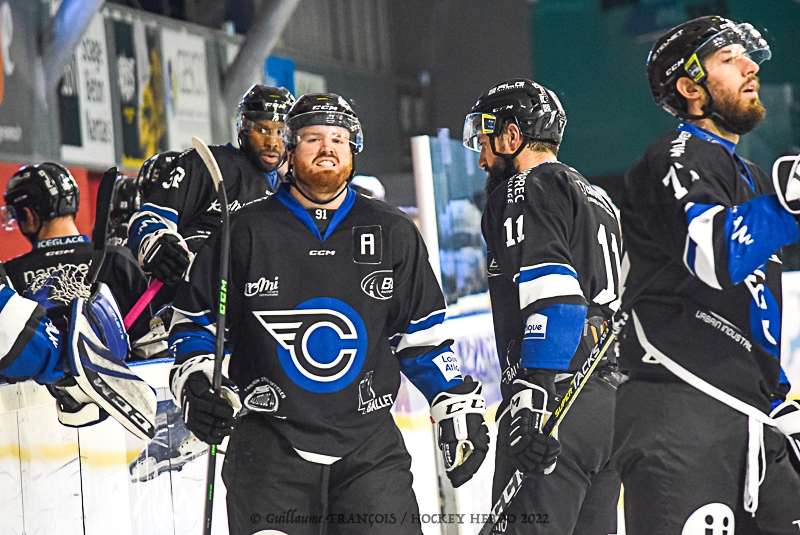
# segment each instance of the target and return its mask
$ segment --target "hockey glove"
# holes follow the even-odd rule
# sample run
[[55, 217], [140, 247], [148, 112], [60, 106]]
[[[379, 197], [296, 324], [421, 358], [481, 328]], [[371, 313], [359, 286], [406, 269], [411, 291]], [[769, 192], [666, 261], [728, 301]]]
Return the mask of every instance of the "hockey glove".
[[197, 438], [206, 443], [218, 445], [222, 443], [223, 439], [231, 433], [235, 424], [235, 414], [241, 406], [239, 401], [237, 387], [230, 381], [223, 377], [222, 393], [218, 395], [213, 393], [211, 383], [204, 372], [193, 372], [186, 378], [181, 393], [181, 404], [183, 417], [187, 428], [194, 433]]
[[787, 400], [774, 409], [770, 415], [776, 422], [778, 429], [786, 435], [794, 455], [791, 459], [793, 467], [800, 473], [800, 403], [795, 400]]
[[173, 286], [179, 283], [190, 264], [190, 254], [182, 238], [176, 233], [169, 231], [157, 231], [151, 238], [143, 240], [140, 252], [140, 260], [143, 270], [167, 285]]
[[800, 155], [793, 156], [785, 156], [778, 159], [773, 165], [772, 173], [773, 177], [773, 184], [780, 202], [782, 206], [796, 217], [800, 216]]
[[470, 480], [480, 467], [488, 451], [489, 441], [488, 428], [484, 419], [486, 403], [481, 393], [481, 383], [473, 380], [470, 376], [466, 376], [463, 382], [437, 395], [431, 406], [431, 416], [437, 425], [438, 445], [443, 455], [446, 472], [455, 489]]
[[542, 434], [541, 430], [552, 411], [559, 402], [555, 392], [554, 373], [542, 370], [526, 374], [525, 379], [518, 379], [513, 382], [512, 387], [510, 435], [509, 439], [510, 451], [518, 468], [528, 474], [540, 473], [549, 474], [555, 469], [556, 460], [561, 451], [561, 445], [557, 438]]

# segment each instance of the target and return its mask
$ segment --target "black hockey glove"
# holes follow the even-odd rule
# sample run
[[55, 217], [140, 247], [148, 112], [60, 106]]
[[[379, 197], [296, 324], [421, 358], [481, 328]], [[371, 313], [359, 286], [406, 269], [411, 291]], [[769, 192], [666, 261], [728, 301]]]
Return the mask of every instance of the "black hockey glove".
[[470, 480], [480, 467], [488, 451], [489, 441], [488, 429], [484, 417], [486, 403], [481, 393], [481, 384], [467, 375], [462, 383], [436, 396], [431, 406], [431, 414], [438, 427], [438, 445], [443, 455], [446, 472], [455, 489]]
[[211, 384], [205, 372], [192, 372], [186, 379], [181, 392], [181, 404], [183, 417], [187, 428], [194, 433], [197, 438], [206, 443], [218, 445], [232, 432], [236, 420], [235, 415], [238, 408], [238, 396], [237, 387], [230, 381], [223, 376], [223, 393], [219, 395], [213, 393]]
[[773, 165], [772, 173], [773, 177], [773, 184], [780, 202], [783, 207], [797, 218], [800, 218], [800, 155], [793, 156], [785, 156], [778, 159]]
[[510, 451], [513, 456], [518, 469], [529, 474], [541, 473], [548, 474], [554, 470], [557, 457], [561, 451], [561, 444], [556, 438], [542, 434], [541, 430], [547, 419], [558, 404], [554, 382], [555, 373], [550, 370], [525, 371], [525, 379], [517, 379], [512, 383], [511, 415], [510, 434], [509, 439]]
[[165, 232], [143, 247], [142, 261], [142, 268], [154, 277], [170, 287], [179, 283], [190, 264], [190, 255], [181, 239], [177, 234], [170, 232]]

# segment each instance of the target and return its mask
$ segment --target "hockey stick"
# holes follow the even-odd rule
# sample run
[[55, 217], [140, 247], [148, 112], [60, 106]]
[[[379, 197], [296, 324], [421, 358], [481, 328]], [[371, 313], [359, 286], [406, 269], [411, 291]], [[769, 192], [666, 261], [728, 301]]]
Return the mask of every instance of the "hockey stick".
[[[213, 378], [213, 392], [218, 395], [221, 391], [221, 384], [222, 362], [224, 355], [224, 348], [226, 313], [226, 296], [229, 258], [230, 254], [230, 230], [227, 198], [220, 169], [208, 146], [199, 137], [192, 137], [192, 144], [203, 160], [210, 173], [215, 185], [220, 206], [221, 220], [221, 233], [219, 278], [220, 282], [219, 305], [217, 315], [215, 345], [215, 354]], [[207, 488], [204, 515], [204, 535], [210, 535], [212, 520], [217, 446], [212, 444], [209, 450], [207, 477]]]
[[163, 285], [162, 281], [156, 279], [152, 281], [147, 289], [128, 312], [124, 319], [124, 327], [126, 331], [132, 326], [146, 307]]
[[88, 271], [84, 281], [91, 286], [96, 280], [105, 257], [108, 228], [108, 222], [114, 187], [116, 181], [118, 176], [118, 169], [115, 167], [110, 167], [104, 174], [99, 185], [96, 199], [95, 222], [92, 234], [93, 252]]
[[[553, 411], [552, 415], [542, 429], [542, 434], [553, 436], [558, 427], [598, 365], [604, 355], [616, 337], [611, 328], [607, 328], [579, 370], [571, 380], [569, 388], [562, 398], [558, 407]], [[495, 525], [503, 519], [503, 515], [520, 489], [527, 477], [523, 472], [516, 470], [492, 509], [488, 519], [480, 531], [478, 535], [489, 535], [493, 532]]]

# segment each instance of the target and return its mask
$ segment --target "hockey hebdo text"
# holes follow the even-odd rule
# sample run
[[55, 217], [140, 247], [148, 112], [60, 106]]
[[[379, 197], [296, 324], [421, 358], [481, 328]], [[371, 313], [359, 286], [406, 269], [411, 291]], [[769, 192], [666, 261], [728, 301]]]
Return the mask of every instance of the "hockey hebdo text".
[[[357, 524], [373, 526], [383, 524], [483, 524], [493, 519], [492, 514], [433, 514], [405, 513], [400, 519], [396, 513], [379, 514], [359, 514], [355, 513], [318, 515], [300, 514], [297, 509], [290, 509], [277, 513], [267, 513], [263, 515], [254, 512], [250, 518], [252, 524], [258, 524], [262, 522], [273, 525], [292, 524], [320, 524], [324, 522], [328, 524]], [[505, 514], [500, 516], [497, 523], [516, 524], [549, 524], [548, 514], [531, 514]]]

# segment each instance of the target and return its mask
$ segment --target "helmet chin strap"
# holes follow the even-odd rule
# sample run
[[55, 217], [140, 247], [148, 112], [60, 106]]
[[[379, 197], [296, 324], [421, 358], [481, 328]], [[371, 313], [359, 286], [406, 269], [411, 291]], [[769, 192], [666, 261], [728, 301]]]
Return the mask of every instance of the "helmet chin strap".
[[520, 154], [527, 144], [524, 135], [522, 138], [522, 142], [518, 148], [514, 153], [510, 154], [502, 153], [498, 152], [495, 146], [495, 135], [489, 136], [490, 146], [494, 155], [504, 159], [508, 164], [513, 164], [513, 162], [516, 158]]

